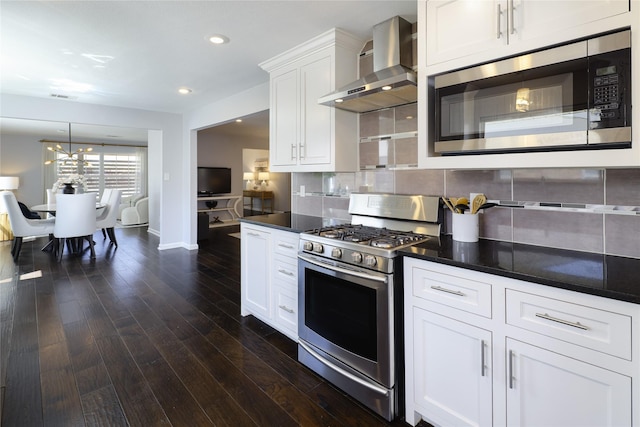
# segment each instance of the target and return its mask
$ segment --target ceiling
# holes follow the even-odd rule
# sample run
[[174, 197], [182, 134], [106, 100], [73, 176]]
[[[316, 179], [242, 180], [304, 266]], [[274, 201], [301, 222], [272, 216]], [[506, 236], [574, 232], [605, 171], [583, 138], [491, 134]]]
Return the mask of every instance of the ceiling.
[[[258, 64], [334, 27], [341, 28], [365, 40], [372, 38], [372, 26], [397, 14], [413, 23], [417, 20], [416, 1], [349, 0], [331, 1], [318, 0], [262, 1], [13, 1], [2, 0], [0, 6], [0, 92], [38, 97], [67, 96], [70, 101], [178, 113], [187, 112], [268, 81], [268, 74], [259, 68]], [[231, 40], [228, 44], [215, 45], [207, 40], [212, 34], [223, 34]], [[191, 88], [192, 92], [186, 95], [178, 94], [179, 87]]]

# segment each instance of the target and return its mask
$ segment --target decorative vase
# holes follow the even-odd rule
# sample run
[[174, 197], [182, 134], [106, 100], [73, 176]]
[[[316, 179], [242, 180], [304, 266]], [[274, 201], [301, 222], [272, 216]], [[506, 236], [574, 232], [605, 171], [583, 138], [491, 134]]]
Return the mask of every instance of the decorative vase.
[[64, 186], [62, 192], [64, 194], [75, 194], [75, 188], [74, 188], [72, 183], [64, 183]]

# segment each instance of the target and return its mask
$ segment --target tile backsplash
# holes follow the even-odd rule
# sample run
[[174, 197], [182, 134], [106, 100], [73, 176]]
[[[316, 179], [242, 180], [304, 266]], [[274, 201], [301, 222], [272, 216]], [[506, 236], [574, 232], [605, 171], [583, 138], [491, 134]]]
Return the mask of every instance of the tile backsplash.
[[[486, 210], [480, 218], [481, 234], [484, 238], [621, 256], [640, 258], [640, 169], [541, 169], [455, 170], [380, 169], [346, 173], [292, 173], [292, 212], [349, 221], [348, 196], [352, 191], [434, 195], [452, 197], [469, 196], [470, 193], [484, 193], [489, 200], [518, 201], [520, 207], [498, 207]], [[564, 206], [558, 209], [535, 208], [539, 203]], [[445, 232], [450, 233], [450, 213], [445, 214]], [[594, 211], [583, 209], [585, 205], [603, 207]], [[304, 197], [300, 192], [300, 185], [305, 187]]]

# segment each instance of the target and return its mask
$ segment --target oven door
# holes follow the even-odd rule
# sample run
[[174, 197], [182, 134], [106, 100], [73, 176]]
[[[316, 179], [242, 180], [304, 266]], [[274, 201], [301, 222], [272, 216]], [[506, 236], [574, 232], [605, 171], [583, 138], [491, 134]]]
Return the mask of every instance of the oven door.
[[395, 383], [394, 338], [393, 275], [378, 273], [306, 254], [299, 254], [299, 338], [303, 345], [309, 344], [312, 350], [316, 348], [388, 388], [393, 388]]

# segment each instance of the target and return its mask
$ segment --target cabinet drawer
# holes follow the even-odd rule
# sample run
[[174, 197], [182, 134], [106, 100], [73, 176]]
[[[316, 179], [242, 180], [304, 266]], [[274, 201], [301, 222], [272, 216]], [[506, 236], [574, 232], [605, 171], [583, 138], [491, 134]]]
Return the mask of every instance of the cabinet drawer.
[[297, 288], [297, 258], [293, 259], [277, 255], [273, 258], [272, 277], [274, 281], [281, 281], [292, 285]]
[[507, 289], [506, 294], [506, 311], [508, 324], [564, 341], [631, 361], [632, 333], [631, 329], [632, 317], [588, 306]]
[[413, 295], [420, 298], [489, 318], [492, 316], [491, 299], [491, 293], [492, 289], [491, 284], [467, 279], [426, 269], [413, 267], [412, 271]]
[[298, 234], [295, 233], [280, 232], [274, 233], [273, 244], [275, 253], [296, 258], [298, 250]]
[[293, 289], [289, 286], [275, 283], [273, 289], [273, 296], [274, 318], [275, 323], [281, 328], [278, 329], [297, 340], [298, 310], [298, 306], [297, 289]]

